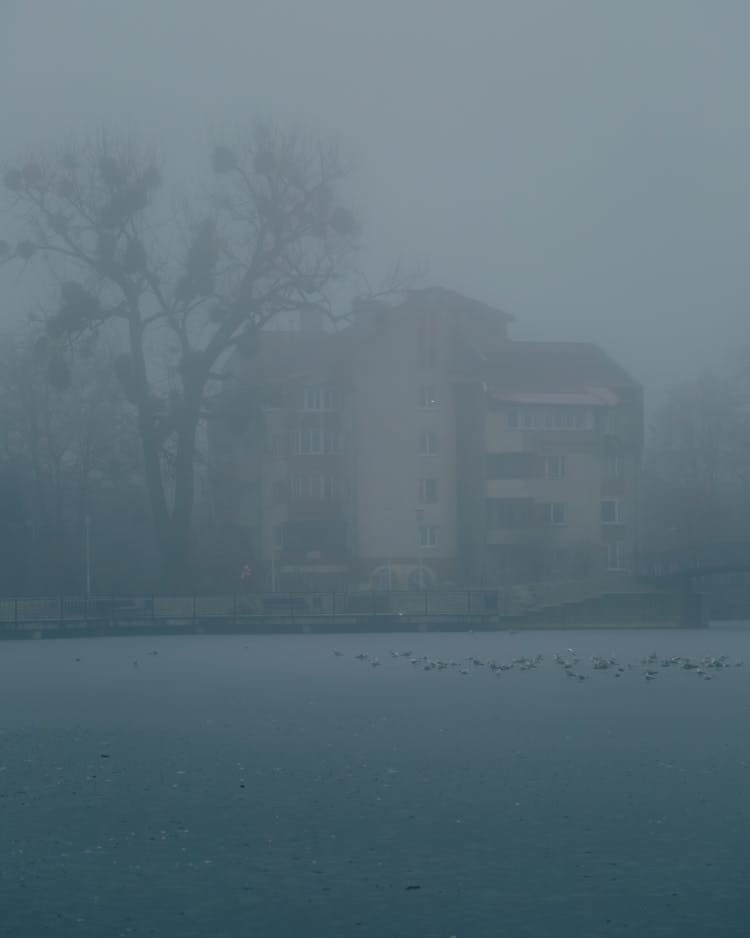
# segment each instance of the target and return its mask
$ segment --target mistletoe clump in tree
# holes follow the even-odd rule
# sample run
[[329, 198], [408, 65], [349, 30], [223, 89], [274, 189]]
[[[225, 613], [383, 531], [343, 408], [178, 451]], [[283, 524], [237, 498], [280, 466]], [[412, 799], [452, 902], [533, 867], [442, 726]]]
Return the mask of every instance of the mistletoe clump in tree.
[[124, 335], [124, 350], [114, 362], [124, 392], [136, 410], [145, 477], [159, 549], [169, 581], [178, 586], [189, 574], [197, 431], [223, 360], [234, 351], [251, 357], [257, 347], [261, 328], [277, 315], [311, 306], [328, 308], [327, 290], [355, 246], [359, 226], [350, 210], [339, 203], [338, 190], [347, 172], [334, 148], [313, 145], [296, 135], [260, 126], [242, 147], [215, 146], [210, 157], [215, 182], [202, 212], [168, 209], [161, 191], [162, 174], [154, 155], [128, 142], [104, 134], [75, 150], [8, 169], [3, 177], [12, 213], [22, 227], [14, 244], [0, 241], [0, 256], [27, 266], [43, 261], [58, 298], [54, 312], [46, 318], [43, 344], [49, 380], [62, 390], [70, 380], [67, 350], [79, 338], [109, 329]]

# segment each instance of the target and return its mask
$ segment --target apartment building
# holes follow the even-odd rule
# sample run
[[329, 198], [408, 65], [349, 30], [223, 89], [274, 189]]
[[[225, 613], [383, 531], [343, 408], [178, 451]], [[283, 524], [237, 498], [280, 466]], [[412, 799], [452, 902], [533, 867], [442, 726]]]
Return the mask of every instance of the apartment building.
[[[364, 303], [354, 310], [349, 323], [337, 332], [326, 331], [314, 317], [303, 318], [298, 327], [262, 333], [259, 353], [251, 358], [235, 357], [227, 371], [224, 391], [209, 432], [210, 475], [216, 524], [231, 528], [267, 588], [325, 589], [363, 586], [398, 589], [489, 585], [626, 570], [632, 566], [642, 431], [642, 398], [639, 386], [599, 348], [583, 343], [514, 342], [506, 334], [511, 316], [445, 289], [410, 290], [399, 304]], [[239, 429], [227, 422], [226, 413], [243, 416]]]
[[[460, 556], [464, 561], [463, 579], [481, 567], [481, 582], [492, 583], [589, 576], [601, 572], [624, 573], [633, 568], [636, 543], [638, 483], [642, 446], [642, 395], [639, 386], [597, 346], [581, 343], [511, 342], [499, 352], [486, 356], [481, 396], [465, 405], [459, 420], [468, 433], [476, 420], [475, 439], [467, 442], [461, 457], [463, 485], [461, 518], [465, 519]], [[484, 459], [477, 461], [474, 455], [481, 446]]]

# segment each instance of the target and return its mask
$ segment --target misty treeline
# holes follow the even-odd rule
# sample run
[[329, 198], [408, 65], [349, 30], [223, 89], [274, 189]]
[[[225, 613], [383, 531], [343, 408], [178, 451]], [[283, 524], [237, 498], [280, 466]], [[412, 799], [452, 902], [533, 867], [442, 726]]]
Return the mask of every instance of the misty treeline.
[[671, 551], [750, 540], [750, 499], [746, 496], [750, 485], [750, 350], [738, 355], [741, 364], [717, 374], [706, 374], [673, 388], [665, 401], [653, 415], [647, 441], [641, 487], [640, 512], [640, 545], [643, 550]]
[[[205, 153], [206, 177], [188, 197], [168, 192], [158, 154], [132, 138], [103, 132], [75, 146], [30, 155], [5, 168], [0, 262], [33, 281], [45, 300], [23, 328], [5, 339], [2, 364], [0, 503], [3, 560], [0, 583], [4, 592], [83, 589], [87, 539], [96, 555], [97, 589], [210, 588], [211, 570], [224, 585], [237, 571], [217, 569], [217, 557], [233, 565], [237, 557], [195, 530], [196, 465], [203, 457], [199, 429], [210, 413], [228, 355], [254, 356], [262, 328], [280, 314], [311, 307], [331, 313], [330, 292], [356, 248], [360, 225], [341, 199], [341, 187], [350, 169], [333, 145], [315, 142], [295, 131], [258, 124], [244, 140], [217, 143]], [[258, 404], [237, 387], [234, 413], [252, 415]]]

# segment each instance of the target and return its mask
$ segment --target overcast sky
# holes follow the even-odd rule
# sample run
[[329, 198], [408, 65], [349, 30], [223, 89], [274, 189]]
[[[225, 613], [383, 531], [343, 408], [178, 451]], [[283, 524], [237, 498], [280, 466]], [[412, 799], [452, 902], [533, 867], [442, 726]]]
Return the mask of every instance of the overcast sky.
[[134, 126], [161, 141], [167, 159], [178, 163], [205, 145], [212, 127], [248, 125], [256, 115], [296, 121], [339, 140], [359, 161], [353, 192], [365, 223], [367, 253], [362, 264], [375, 276], [397, 257], [429, 263], [427, 282], [448, 286], [513, 313], [515, 337], [579, 339], [600, 342], [656, 394], [668, 383], [720, 363], [725, 355], [750, 340], [750, 3], [739, 0], [388, 0], [0, 0], [0, 158], [107, 124]]

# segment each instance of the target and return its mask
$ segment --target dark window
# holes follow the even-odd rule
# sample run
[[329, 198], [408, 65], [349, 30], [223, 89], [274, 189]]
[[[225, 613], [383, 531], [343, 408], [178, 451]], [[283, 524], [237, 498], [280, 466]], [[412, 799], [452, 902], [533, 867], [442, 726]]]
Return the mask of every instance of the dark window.
[[621, 479], [623, 476], [624, 465], [622, 455], [615, 453], [607, 453], [604, 458], [603, 474], [606, 479]]
[[303, 408], [306, 411], [338, 411], [341, 407], [341, 395], [340, 390], [332, 386], [309, 386], [304, 388], [302, 396]]
[[514, 529], [530, 527], [533, 523], [533, 500], [529, 498], [502, 498], [500, 499], [487, 499], [487, 515], [489, 528], [509, 528]]
[[624, 520], [624, 512], [623, 503], [616, 499], [603, 499], [601, 502], [601, 520], [602, 524], [622, 524]]
[[437, 432], [430, 430], [424, 430], [419, 433], [418, 449], [419, 455], [436, 455], [438, 452], [438, 441]]
[[427, 503], [434, 503], [438, 501], [437, 488], [437, 480], [433, 478], [421, 478], [419, 481], [419, 502], [424, 504]]
[[486, 471], [488, 479], [500, 480], [505, 479], [524, 479], [533, 477], [535, 465], [534, 453], [512, 452], [510, 453], [502, 453], [488, 454], [486, 461]]
[[566, 515], [565, 504], [560, 502], [542, 503], [542, 516], [545, 524], [550, 525], [564, 525], [566, 522]]
[[564, 454], [551, 454], [545, 457], [544, 468], [545, 477], [549, 479], [563, 479], [566, 475], [566, 460]]

